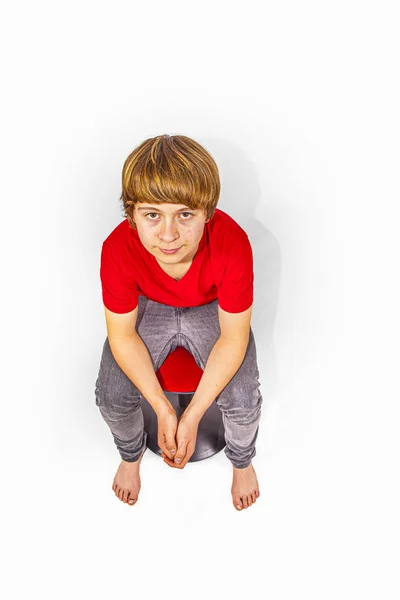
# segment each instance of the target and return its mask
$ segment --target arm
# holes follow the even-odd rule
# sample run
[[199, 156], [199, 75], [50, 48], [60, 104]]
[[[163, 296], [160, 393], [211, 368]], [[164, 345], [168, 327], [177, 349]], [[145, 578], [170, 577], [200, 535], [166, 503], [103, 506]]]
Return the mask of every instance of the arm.
[[140, 337], [137, 333], [135, 327], [138, 307], [129, 313], [123, 314], [114, 313], [104, 307], [105, 312], [108, 337], [112, 353], [117, 363], [121, 369], [134, 384], [149, 403], [158, 415], [163, 408], [173, 409], [172, 405], [165, 395], [156, 376], [148, 350]]
[[196, 391], [184, 415], [199, 421], [214, 400], [230, 381], [241, 365], [245, 356], [249, 340], [252, 305], [246, 311], [239, 313], [228, 313], [217, 307], [221, 333], [210, 354], [203, 374]]

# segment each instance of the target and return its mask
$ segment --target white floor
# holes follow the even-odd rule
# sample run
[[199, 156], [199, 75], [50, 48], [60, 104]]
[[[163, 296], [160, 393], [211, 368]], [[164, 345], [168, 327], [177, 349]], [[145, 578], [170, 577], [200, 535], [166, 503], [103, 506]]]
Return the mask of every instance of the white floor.
[[[223, 451], [208, 460], [188, 464], [183, 471], [173, 470], [148, 449], [141, 464], [142, 486], [138, 503], [133, 508], [121, 503], [110, 489], [119, 458], [110, 433], [89, 396], [83, 400], [80, 415], [67, 406], [50, 415], [35, 416], [20, 428], [20, 443], [30, 438], [25, 460], [7, 463], [6, 470], [19, 469], [18, 484], [4, 493], [7, 548], [13, 567], [4, 574], [10, 581], [15, 599], [40, 590], [41, 598], [134, 597], [138, 594], [167, 597], [261, 597], [286, 600], [299, 597], [332, 599], [365, 597], [395, 599], [392, 576], [398, 560], [389, 543], [398, 521], [393, 493], [397, 475], [390, 449], [390, 441], [381, 439], [378, 414], [374, 425], [371, 421], [371, 406], [365, 399], [366, 418], [361, 398], [356, 406], [351, 394], [340, 389], [340, 381], [331, 382], [317, 375], [296, 390], [295, 397], [265, 400], [254, 464], [259, 480], [261, 495], [254, 506], [238, 513], [230, 501], [231, 467]], [[28, 436], [33, 423], [37, 437]]]

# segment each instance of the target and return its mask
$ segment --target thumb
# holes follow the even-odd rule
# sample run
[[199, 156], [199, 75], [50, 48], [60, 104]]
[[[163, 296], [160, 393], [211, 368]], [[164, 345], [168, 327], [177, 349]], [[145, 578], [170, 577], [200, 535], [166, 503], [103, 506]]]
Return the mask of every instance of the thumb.
[[175, 458], [175, 462], [179, 464], [180, 463], [182, 462], [184, 457], [185, 457], [186, 453], [187, 442], [185, 441], [181, 441], [178, 446], [178, 449]]
[[176, 444], [174, 436], [166, 436], [166, 450], [168, 454], [169, 458], [173, 460], [176, 452]]

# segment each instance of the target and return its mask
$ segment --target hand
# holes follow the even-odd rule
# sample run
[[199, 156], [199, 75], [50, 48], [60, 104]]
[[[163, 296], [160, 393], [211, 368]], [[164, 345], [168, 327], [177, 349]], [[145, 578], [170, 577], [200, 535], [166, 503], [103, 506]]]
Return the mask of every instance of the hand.
[[178, 448], [174, 459], [172, 460], [164, 453], [162, 453], [162, 457], [169, 466], [176, 468], [183, 469], [193, 454], [195, 449], [199, 421], [197, 418], [191, 417], [184, 413], [180, 419], [176, 433], [176, 437]]
[[173, 408], [166, 407], [157, 412], [158, 426], [158, 444], [164, 455], [173, 460], [176, 452], [176, 443], [175, 438], [178, 422], [177, 414]]

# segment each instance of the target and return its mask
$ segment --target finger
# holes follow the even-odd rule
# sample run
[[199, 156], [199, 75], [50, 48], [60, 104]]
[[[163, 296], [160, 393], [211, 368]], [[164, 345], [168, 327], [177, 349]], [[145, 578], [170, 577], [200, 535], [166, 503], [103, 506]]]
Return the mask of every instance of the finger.
[[158, 444], [160, 449], [166, 456], [172, 460], [173, 460], [174, 456], [174, 454], [171, 454], [170, 450], [166, 447], [166, 445], [165, 441]]
[[175, 468], [176, 469], [180, 469], [182, 468], [181, 465], [178, 465], [173, 462], [175, 461], [171, 461], [168, 457], [165, 457], [164, 460], [165, 463], [171, 467]]
[[185, 440], [183, 440], [179, 442], [178, 449], [174, 460], [176, 464], [182, 464], [186, 455], [188, 442]]
[[167, 447], [165, 440], [160, 443], [159, 442], [159, 447], [166, 456], [172, 460], [173, 460], [176, 452], [176, 449], [173, 453], [170, 448], [171, 447]]
[[168, 433], [169, 434], [165, 434], [166, 442], [165, 440], [164, 448], [168, 457], [173, 460], [176, 453], [176, 445], [175, 436]]
[[192, 456], [194, 452], [194, 443], [193, 445], [190, 441], [186, 449], [186, 454], [183, 460], [180, 464], [180, 468], [184, 468]]
[[177, 468], [180, 466], [176, 464], [175, 464], [173, 460], [173, 459], [169, 458], [165, 452], [163, 452], [162, 451], [161, 456], [164, 460], [164, 462], [166, 462], [172, 466], [174, 466]]
[[163, 452], [162, 451], [161, 457], [163, 458], [164, 462], [170, 466], [177, 468], [180, 468], [180, 466], [175, 464], [171, 459], [169, 459], [167, 455]]

